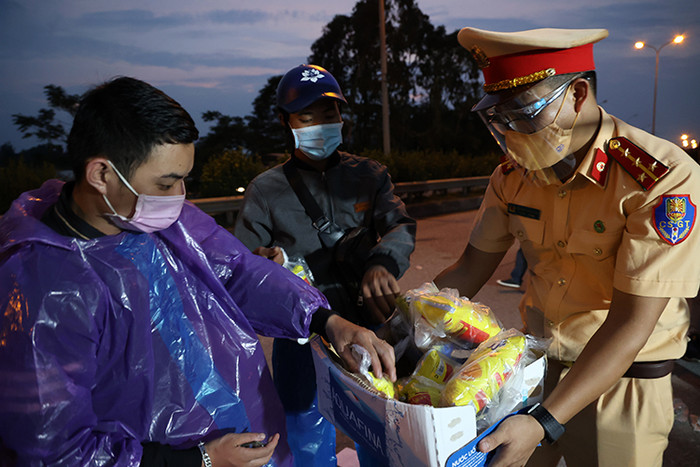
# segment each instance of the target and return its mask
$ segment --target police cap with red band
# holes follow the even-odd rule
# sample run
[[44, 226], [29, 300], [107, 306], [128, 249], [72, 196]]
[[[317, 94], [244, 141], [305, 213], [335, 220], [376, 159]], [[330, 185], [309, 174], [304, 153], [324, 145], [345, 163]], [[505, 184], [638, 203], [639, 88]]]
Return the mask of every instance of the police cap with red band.
[[458, 33], [458, 42], [473, 55], [484, 76], [484, 89], [488, 95], [475, 107], [484, 108], [497, 104], [502, 94], [512, 95], [512, 92], [501, 93], [540, 81], [551, 76], [595, 70], [593, 55], [593, 44], [608, 36], [607, 29], [538, 29], [516, 32], [495, 32], [466, 27]]

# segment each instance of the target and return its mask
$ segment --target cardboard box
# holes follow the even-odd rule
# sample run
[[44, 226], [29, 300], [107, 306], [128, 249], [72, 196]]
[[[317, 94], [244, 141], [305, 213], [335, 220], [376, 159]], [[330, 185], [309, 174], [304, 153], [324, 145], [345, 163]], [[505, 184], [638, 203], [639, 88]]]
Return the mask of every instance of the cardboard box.
[[[332, 359], [320, 338], [315, 337], [311, 342], [318, 389], [319, 409], [322, 415], [352, 439], [366, 447], [389, 466], [403, 467], [407, 466], [472, 467], [473, 461], [474, 448], [469, 443], [477, 436], [475, 412], [472, 406], [439, 408], [422, 405], [413, 405], [390, 399], [385, 399], [364, 388]], [[546, 364], [545, 356], [525, 367], [525, 380], [531, 396], [515, 409], [540, 401]]]

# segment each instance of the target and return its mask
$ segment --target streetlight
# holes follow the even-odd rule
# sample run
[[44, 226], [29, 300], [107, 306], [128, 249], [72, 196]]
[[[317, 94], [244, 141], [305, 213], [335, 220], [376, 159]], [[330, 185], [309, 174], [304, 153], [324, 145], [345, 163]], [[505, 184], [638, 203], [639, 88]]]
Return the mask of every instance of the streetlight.
[[668, 45], [673, 44], [678, 44], [682, 43], [684, 39], [684, 35], [676, 35], [673, 39], [657, 48], [642, 41], [638, 41], [634, 45], [636, 49], [641, 49], [645, 47], [652, 48], [656, 53], [655, 78], [654, 90], [653, 105], [652, 134], [655, 134], [656, 103], [658, 82], [659, 56], [662, 48]]
[[684, 148], [688, 148], [695, 149], [698, 147], [698, 143], [696, 139], [690, 139], [688, 135], [684, 133], [681, 137], [681, 143]]

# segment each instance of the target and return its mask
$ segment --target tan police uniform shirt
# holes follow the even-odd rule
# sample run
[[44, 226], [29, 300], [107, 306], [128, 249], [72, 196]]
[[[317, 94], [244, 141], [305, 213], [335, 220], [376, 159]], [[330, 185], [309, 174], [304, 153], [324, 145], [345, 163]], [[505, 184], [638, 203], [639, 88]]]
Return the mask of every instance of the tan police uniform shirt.
[[[520, 168], [506, 174], [499, 167], [493, 174], [469, 241], [475, 248], [488, 252], [504, 252], [518, 239], [532, 274], [519, 307], [529, 333], [553, 338], [548, 355], [556, 360], [575, 361], [585, 345], [605, 319], [614, 288], [630, 294], [652, 297], [672, 297], [648, 341], [635, 360], [650, 361], [678, 358], [684, 354], [689, 317], [687, 304], [684, 298], [697, 295], [700, 277], [700, 233], [696, 227], [685, 233], [682, 241], [670, 245], [655, 227], [654, 214], [664, 195], [687, 195], [692, 203], [700, 201], [700, 167], [679, 147], [626, 124], [601, 110], [602, 120], [598, 135], [574, 176], [563, 184], [540, 186]], [[617, 161], [605, 154], [609, 139], [624, 136], [670, 170], [646, 191]], [[686, 227], [695, 227], [692, 223], [686, 222]]]

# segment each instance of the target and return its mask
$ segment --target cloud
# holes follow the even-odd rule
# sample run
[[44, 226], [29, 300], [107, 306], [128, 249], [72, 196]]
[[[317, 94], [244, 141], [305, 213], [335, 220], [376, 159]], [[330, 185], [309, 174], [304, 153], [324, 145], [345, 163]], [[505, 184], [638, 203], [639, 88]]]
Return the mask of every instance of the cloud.
[[236, 24], [253, 24], [263, 22], [271, 17], [268, 13], [258, 10], [237, 10], [218, 10], [212, 11], [206, 14], [207, 19], [215, 23]]
[[132, 31], [145, 31], [166, 28], [171, 28], [180, 27], [192, 23], [192, 16], [188, 14], [177, 14], [157, 15], [151, 11], [140, 9], [129, 9], [127, 10], [120, 10], [102, 11], [86, 13], [80, 16], [73, 22], [76, 27], [87, 29]]

